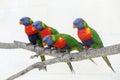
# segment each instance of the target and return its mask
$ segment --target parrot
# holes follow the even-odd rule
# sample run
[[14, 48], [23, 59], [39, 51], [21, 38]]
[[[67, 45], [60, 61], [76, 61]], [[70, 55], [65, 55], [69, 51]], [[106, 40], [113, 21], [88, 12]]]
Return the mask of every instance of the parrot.
[[47, 26], [44, 22], [40, 21], [35, 21], [32, 25], [34, 28], [38, 30], [39, 34], [40, 34], [42, 39], [46, 36], [48, 35], [57, 34], [59, 33], [57, 30], [51, 27]]
[[[69, 52], [69, 54], [72, 50], [76, 50], [80, 52], [81, 51], [84, 49], [81, 43], [76, 40], [76, 39], [71, 36], [67, 34], [64, 34], [60, 33], [62, 34], [58, 33], [60, 34], [50, 35], [49, 35], [43, 38], [42, 42], [44, 43], [42, 44], [46, 44], [48, 46], [53, 46], [58, 49], [61, 49], [62, 51], [65, 50]], [[72, 66], [71, 62], [67, 62], [68, 65], [72, 73], [73, 71], [74, 73], [74, 70]]]
[[[48, 26], [42, 21], [36, 21], [31, 25], [35, 28], [33, 29], [37, 29], [39, 33], [40, 34], [42, 39], [48, 35], [56, 34], [60, 33], [55, 29], [53, 28]], [[44, 52], [46, 49], [51, 49], [51, 51], [55, 49], [55, 48], [52, 47], [54, 46], [51, 46], [44, 48]], [[43, 45], [45, 46], [44, 43]]]
[[[103, 43], [100, 37], [96, 31], [88, 25], [84, 19], [80, 18], [76, 18], [73, 22], [73, 28], [77, 28], [78, 30], [77, 34], [79, 38], [82, 42], [86, 50], [89, 51], [89, 49], [96, 49], [104, 47]], [[102, 56], [103, 59], [106, 63], [111, 69], [114, 73], [115, 72], [107, 56]]]
[[[42, 44], [42, 40], [41, 36], [38, 31], [39, 30], [34, 29], [33, 25], [32, 27], [33, 21], [30, 17], [22, 17], [19, 21], [20, 24], [25, 26], [25, 32], [28, 37], [28, 38], [30, 42], [30, 44], [33, 44], [35, 46], [39, 46], [43, 47]], [[43, 55], [41, 56], [39, 57], [41, 57], [41, 61], [45, 61], [45, 56]], [[44, 69], [47, 71], [47, 69], [45, 65]]]

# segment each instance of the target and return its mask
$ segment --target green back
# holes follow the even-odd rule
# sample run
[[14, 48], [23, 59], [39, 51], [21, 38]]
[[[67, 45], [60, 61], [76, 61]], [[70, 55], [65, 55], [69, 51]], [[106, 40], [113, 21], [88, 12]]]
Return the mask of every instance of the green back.
[[87, 23], [86, 22], [85, 20], [84, 22], [84, 26], [85, 28], [89, 28], [92, 33], [92, 37], [93, 43], [91, 47], [94, 48], [99, 48], [103, 47], [103, 44], [101, 39], [98, 34], [93, 28], [89, 27]]
[[51, 27], [48, 28], [51, 28], [52, 34], [58, 34], [59, 32], [55, 29]]
[[47, 28], [48, 26], [43, 22], [42, 21], [42, 26], [43, 28]]
[[67, 44], [70, 48], [70, 51], [74, 50], [78, 50], [79, 51], [83, 50], [83, 46], [81, 44], [83, 43], [78, 42], [75, 38], [67, 34], [60, 34], [61, 37], [64, 38]]
[[47, 27], [51, 28], [52, 34], [58, 34], [59, 32], [55, 29], [46, 25], [46, 24], [42, 22], [42, 27], [45, 28], [49, 28]]
[[60, 35], [61, 34], [56, 34], [54, 35], [53, 33], [52, 38], [52, 40], [56, 42], [58, 39]]
[[92, 33], [92, 39], [94, 43], [92, 44], [92, 48], [99, 48], [103, 47], [103, 44], [101, 39], [98, 34], [94, 29], [90, 28], [90, 29]]

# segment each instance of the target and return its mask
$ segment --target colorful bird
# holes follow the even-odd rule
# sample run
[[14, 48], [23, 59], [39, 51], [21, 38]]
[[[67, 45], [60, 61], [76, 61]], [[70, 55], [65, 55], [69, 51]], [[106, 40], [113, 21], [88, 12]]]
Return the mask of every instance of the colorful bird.
[[[28, 37], [29, 40], [31, 44], [35, 45], [36, 47], [38, 45], [42, 47], [42, 40], [41, 36], [38, 32], [38, 30], [37, 30], [32, 26], [33, 20], [31, 18], [27, 17], [22, 17], [24, 18], [21, 18], [19, 22], [20, 24], [25, 26], [25, 32]], [[45, 61], [45, 56], [39, 56], [41, 57], [41, 61]], [[45, 66], [44, 68], [46, 70], [47, 70]]]
[[[43, 38], [42, 42], [47, 45], [50, 46], [52, 45], [53, 46], [58, 49], [61, 49], [63, 52], [63, 50], [67, 50], [69, 53], [74, 50], [76, 50], [80, 52], [81, 51], [84, 49], [81, 43], [76, 40], [76, 39], [71, 36], [67, 34], [57, 34], [55, 35], [49, 35], [44, 38]], [[68, 65], [72, 73], [73, 71], [74, 73], [74, 70], [71, 63], [69, 62], [67, 62]]]
[[40, 35], [41, 35], [42, 39], [46, 36], [49, 35], [56, 34], [60, 33], [55, 29], [53, 28], [48, 26], [44, 23], [41, 21], [35, 21], [32, 25], [34, 28], [38, 30]]
[[[73, 24], [73, 28], [77, 28], [78, 30], [78, 36], [79, 38], [82, 42], [85, 47], [86, 50], [90, 50], [88, 49], [93, 48], [95, 49], [104, 47], [104, 46], [101, 39], [96, 31], [90, 27], [88, 25], [82, 18], [78, 18], [74, 20]], [[106, 57], [108, 56], [102, 56], [102, 57], [107, 64], [112, 70], [114, 72], [115, 72], [114, 69], [113, 69], [111, 64], [108, 58]]]

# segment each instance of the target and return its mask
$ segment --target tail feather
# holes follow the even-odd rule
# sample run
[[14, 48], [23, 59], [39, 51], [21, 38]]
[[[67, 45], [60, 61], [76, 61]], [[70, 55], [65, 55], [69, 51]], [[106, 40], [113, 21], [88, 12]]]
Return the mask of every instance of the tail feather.
[[93, 63], [97, 65], [93, 59], [89, 58], [89, 60], [93, 62]]
[[[42, 62], [45, 61], [45, 56], [43, 55], [41, 56], [40, 57]], [[47, 71], [47, 67], [45, 65], [44, 70]]]
[[76, 73], [75, 72], [71, 63], [72, 62], [67, 62], [68, 65], [72, 73]]
[[111, 69], [114, 73], [115, 71], [112, 66], [108, 58], [106, 57], [108, 56], [102, 56], [102, 57], [106, 63]]

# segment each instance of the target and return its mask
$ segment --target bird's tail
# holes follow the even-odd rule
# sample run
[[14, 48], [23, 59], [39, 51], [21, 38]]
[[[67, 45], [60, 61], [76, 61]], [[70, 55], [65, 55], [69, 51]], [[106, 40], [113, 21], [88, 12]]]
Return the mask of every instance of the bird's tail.
[[89, 58], [89, 60], [93, 62], [93, 63], [97, 65], [93, 59]]
[[112, 66], [108, 58], [106, 57], [108, 56], [102, 56], [102, 57], [106, 63], [111, 69], [114, 73], [115, 71]]
[[75, 72], [71, 63], [72, 62], [67, 62], [68, 65], [72, 73], [76, 73]]
[[[42, 63], [44, 60], [45, 62], [45, 56], [44, 55], [40, 56], [41, 58]], [[47, 71], [46, 65], [44, 68], [45, 71]]]

